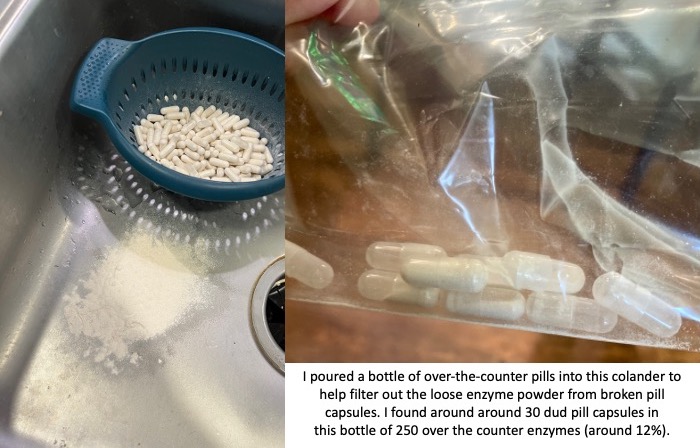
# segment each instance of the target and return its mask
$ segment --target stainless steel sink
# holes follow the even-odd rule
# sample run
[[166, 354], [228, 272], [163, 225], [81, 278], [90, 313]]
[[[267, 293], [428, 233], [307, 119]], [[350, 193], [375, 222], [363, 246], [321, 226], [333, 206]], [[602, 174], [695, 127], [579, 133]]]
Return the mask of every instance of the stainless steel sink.
[[0, 187], [0, 446], [124, 447], [129, 446], [207, 446], [274, 447], [284, 445], [284, 377], [279, 364], [281, 349], [265, 339], [261, 310], [253, 307], [253, 292], [267, 289], [280, 277], [267, 268], [284, 254], [284, 193], [238, 203], [214, 204], [189, 200], [160, 189], [135, 172], [117, 154], [99, 126], [70, 112], [67, 101], [76, 69], [89, 48], [102, 36], [133, 40], [163, 30], [185, 26], [220, 26], [252, 34], [282, 47], [284, 1], [226, 2], [211, 0], [69, 0], [0, 0]]

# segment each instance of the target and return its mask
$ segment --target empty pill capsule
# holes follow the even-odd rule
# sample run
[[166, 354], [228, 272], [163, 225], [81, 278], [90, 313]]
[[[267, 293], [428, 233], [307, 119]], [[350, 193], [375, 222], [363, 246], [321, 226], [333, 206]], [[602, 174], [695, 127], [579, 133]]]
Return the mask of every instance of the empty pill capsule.
[[443, 257], [431, 259], [411, 259], [401, 264], [400, 271], [401, 275], [406, 282], [418, 288], [425, 288], [434, 287], [454, 291], [479, 292], [485, 287], [487, 279], [487, 272], [481, 261], [455, 257]]
[[679, 313], [672, 307], [660, 299], [649, 290], [634, 283], [616, 272], [609, 272], [598, 277], [593, 285], [593, 295], [596, 302], [639, 326], [656, 335], [663, 338], [671, 337], [679, 331], [682, 321]]
[[332, 268], [328, 263], [297, 245], [289, 241], [285, 240], [285, 264], [286, 274], [313, 288], [319, 289], [324, 288], [332, 282], [334, 276], [334, 272]]
[[370, 245], [366, 252], [366, 261], [373, 268], [392, 271], [398, 271], [402, 263], [414, 258], [423, 259], [427, 259], [445, 257], [447, 253], [440, 247], [431, 245], [415, 243], [377, 242]]
[[611, 331], [617, 323], [617, 314], [592, 300], [575, 296], [551, 292], [537, 292], [532, 294], [527, 298], [526, 312], [529, 319], [536, 323], [556, 327], [596, 333], [606, 333]]
[[420, 305], [426, 307], [433, 307], [437, 302], [439, 294], [439, 289], [435, 288], [430, 288], [424, 289], [416, 288], [406, 283], [397, 272], [378, 270], [369, 270], [362, 274], [358, 281], [358, 290], [363, 297], [371, 300], [382, 301], [387, 300]]
[[581, 290], [585, 282], [585, 274], [579, 266], [571, 263], [552, 259], [545, 255], [525, 252], [513, 251], [506, 254], [503, 258], [503, 263], [508, 271], [515, 288], [536, 291], [548, 291], [564, 293], [575, 293]]
[[525, 312], [525, 300], [520, 292], [510, 289], [494, 287], [488, 287], [479, 293], [449, 292], [446, 301], [446, 307], [451, 312], [459, 314], [476, 316], [499, 320], [506, 320], [511, 321], [519, 319]]

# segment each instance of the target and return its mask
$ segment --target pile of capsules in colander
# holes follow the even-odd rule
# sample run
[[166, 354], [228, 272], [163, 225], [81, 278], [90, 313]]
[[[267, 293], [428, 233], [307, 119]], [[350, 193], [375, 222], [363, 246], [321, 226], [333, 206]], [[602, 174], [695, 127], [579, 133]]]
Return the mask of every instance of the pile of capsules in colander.
[[[436, 306], [442, 291], [446, 294], [445, 307], [448, 312], [482, 317], [502, 321], [517, 321], [524, 316], [529, 320], [540, 325], [592, 333], [608, 333], [618, 324], [618, 316], [661, 338], [671, 337], [679, 331], [682, 323], [681, 315], [669, 302], [668, 294], [641, 286], [617, 272], [608, 272], [598, 276], [592, 286], [593, 300], [575, 295], [584, 287], [586, 279], [584, 272], [578, 265], [535, 253], [512, 251], [501, 257], [493, 257], [464, 254], [449, 258], [442, 247], [414, 243], [376, 242], [366, 250], [366, 259], [371, 268], [360, 276], [358, 286], [359, 294], [368, 299], [381, 301], [388, 300], [430, 307]], [[529, 291], [526, 300], [522, 291]]]
[[272, 171], [274, 159], [267, 145], [268, 139], [260, 137], [260, 133], [249, 126], [251, 120], [224, 112], [212, 105], [206, 108], [200, 106], [190, 113], [188, 108], [174, 105], [161, 108], [159, 114], [149, 114], [140, 121], [140, 125], [134, 125], [134, 132], [139, 151], [151, 159], [182, 174], [213, 181], [226, 182], [247, 182], [259, 180], [266, 174]]

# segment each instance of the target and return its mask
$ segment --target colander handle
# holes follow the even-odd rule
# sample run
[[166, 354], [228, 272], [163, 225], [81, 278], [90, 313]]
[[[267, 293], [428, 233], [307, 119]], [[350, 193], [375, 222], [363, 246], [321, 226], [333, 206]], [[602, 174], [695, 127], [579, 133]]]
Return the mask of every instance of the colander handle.
[[108, 38], [104, 38], [97, 43], [86, 56], [77, 74], [71, 97], [71, 110], [99, 119], [107, 114], [108, 109], [105, 95], [111, 75], [127, 52], [132, 42]]

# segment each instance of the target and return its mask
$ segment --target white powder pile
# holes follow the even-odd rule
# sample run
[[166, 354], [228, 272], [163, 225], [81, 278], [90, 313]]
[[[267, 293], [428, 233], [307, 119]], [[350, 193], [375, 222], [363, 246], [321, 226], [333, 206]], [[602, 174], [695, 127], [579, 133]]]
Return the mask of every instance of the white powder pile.
[[67, 303], [63, 309], [71, 333], [77, 336], [90, 338], [90, 347], [83, 356], [94, 356], [94, 361], [102, 364], [116, 374], [120, 371], [115, 364], [125, 360], [135, 365], [141, 358], [136, 352], [129, 353], [129, 347], [133, 342], [151, 339], [163, 334], [196, 307], [202, 305], [206, 291], [207, 279], [194, 273], [186, 264], [188, 259], [187, 252], [184, 248], [170, 245], [145, 233], [135, 233], [122, 244], [111, 248], [105, 257], [85, 279], [64, 298]]

